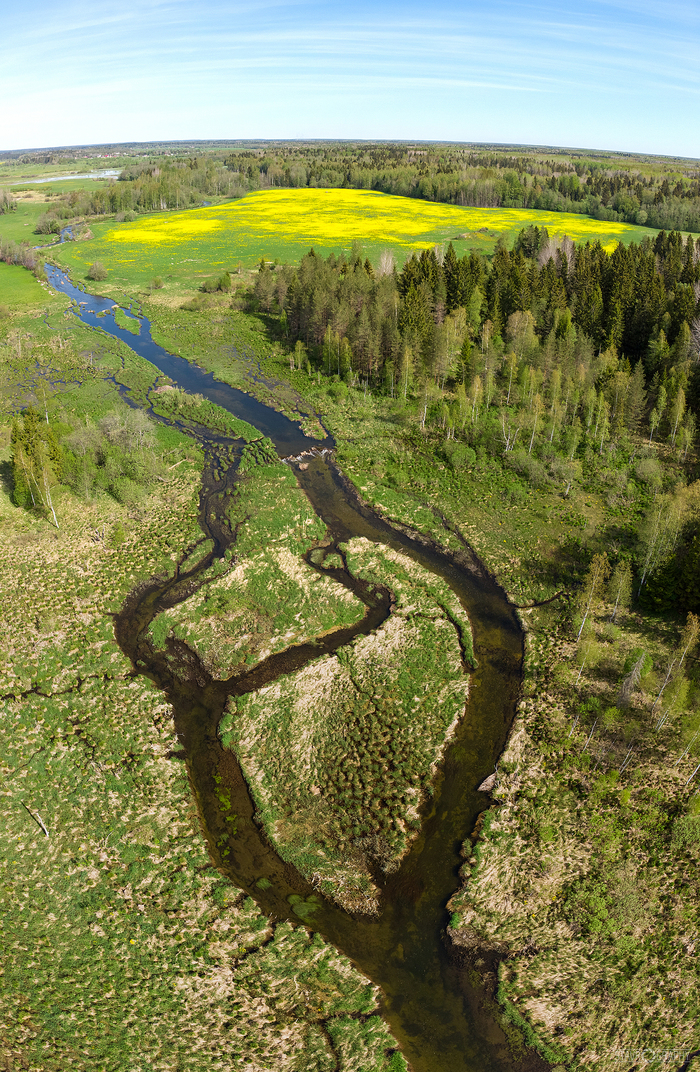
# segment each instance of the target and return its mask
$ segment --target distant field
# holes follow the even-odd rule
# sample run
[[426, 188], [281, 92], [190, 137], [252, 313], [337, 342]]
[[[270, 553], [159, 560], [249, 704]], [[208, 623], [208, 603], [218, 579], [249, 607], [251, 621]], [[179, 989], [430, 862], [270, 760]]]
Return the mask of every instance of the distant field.
[[0, 215], [0, 239], [11, 239], [18, 242], [29, 241], [33, 244], [39, 245], [53, 241], [51, 236], [42, 236], [34, 234], [37, 219], [47, 212], [49, 205], [43, 201], [20, 200], [17, 209], [13, 212]]
[[0, 262], [0, 305], [4, 305], [12, 309], [16, 309], [39, 305], [43, 303], [48, 304], [50, 299], [32, 273], [25, 268]]
[[9, 185], [0, 178], [0, 187], [9, 188], [16, 196], [28, 191], [33, 191], [55, 196], [77, 190], [90, 190], [96, 187], [102, 188], [110, 181], [104, 178], [98, 179], [88, 177], [80, 178], [73, 178], [67, 177], [56, 181], [48, 182], [24, 182], [13, 185]]
[[471, 247], [490, 253], [501, 233], [509, 239], [529, 223], [547, 227], [554, 236], [568, 235], [578, 242], [596, 238], [609, 250], [619, 241], [630, 242], [656, 232], [620, 223], [603, 223], [580, 215], [529, 210], [464, 208], [359, 190], [303, 188], [254, 192], [239, 200], [206, 208], [143, 217], [132, 223], [94, 225], [95, 240], [83, 244], [62, 246], [55, 256], [83, 277], [89, 264], [98, 259], [112, 272], [113, 282], [146, 283], [154, 274], [180, 281], [238, 266], [251, 267], [262, 257], [289, 263], [297, 262], [312, 246], [323, 254], [347, 252], [355, 239], [361, 242], [369, 258], [376, 262], [382, 249], [391, 249], [400, 265], [414, 251], [451, 240], [460, 255]]

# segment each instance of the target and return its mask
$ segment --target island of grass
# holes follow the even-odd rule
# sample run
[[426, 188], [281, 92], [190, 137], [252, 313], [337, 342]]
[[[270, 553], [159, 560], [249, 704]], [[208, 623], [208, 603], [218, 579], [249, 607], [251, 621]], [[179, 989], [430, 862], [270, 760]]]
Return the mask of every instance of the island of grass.
[[156, 646], [163, 646], [169, 634], [186, 642], [198, 655], [214, 678], [224, 679], [284, 649], [362, 620], [366, 607], [349, 590], [306, 564], [304, 556], [327, 537], [326, 527], [315, 514], [289, 466], [278, 461], [270, 448], [257, 465], [248, 461], [252, 451], [244, 452], [233, 497], [226, 505], [231, 530], [236, 533], [229, 570], [175, 608], [162, 612], [149, 627]]
[[282, 858], [293, 863], [319, 889], [350, 911], [370, 914], [378, 910], [380, 893], [375, 876], [394, 871], [420, 828], [422, 804], [432, 792], [442, 752], [464, 713], [468, 690], [467, 670], [473, 662], [470, 625], [461, 605], [446, 584], [402, 554], [357, 537], [342, 549], [350, 573], [366, 582], [391, 588], [392, 613], [382, 626], [345, 647], [252, 694], [230, 700], [219, 730], [224, 746], [234, 748], [245, 774], [267, 833]]

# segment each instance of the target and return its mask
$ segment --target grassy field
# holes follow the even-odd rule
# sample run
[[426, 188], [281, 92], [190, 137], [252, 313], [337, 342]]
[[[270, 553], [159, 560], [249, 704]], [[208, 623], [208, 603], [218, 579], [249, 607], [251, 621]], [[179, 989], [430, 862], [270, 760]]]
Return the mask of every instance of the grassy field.
[[11, 310], [24, 310], [41, 305], [45, 306], [51, 304], [51, 298], [47, 290], [36, 279], [33, 274], [23, 267], [5, 264], [0, 262], [0, 305], [6, 306]]
[[[651, 1046], [676, 1068], [697, 1045], [700, 980], [695, 952], [700, 919], [695, 888], [687, 884], [700, 862], [700, 811], [697, 796], [688, 813], [682, 802], [698, 757], [691, 741], [700, 724], [697, 710], [674, 713], [661, 731], [652, 711], [672, 651], [678, 643], [680, 623], [624, 612], [610, 625], [611, 604], [602, 603], [595, 617], [596, 666], [580, 669], [569, 619], [551, 606], [523, 612], [528, 626], [524, 693], [508, 745], [501, 758], [495, 797], [499, 806], [486, 814], [478, 844], [466, 843], [462, 890], [451, 900], [450, 936], [459, 947], [508, 957], [499, 966], [498, 996], [508, 1018], [526, 1029], [527, 1037], [553, 1062], [577, 1068], [613, 1072]], [[616, 705], [625, 665], [641, 651], [648, 653], [650, 670], [641, 678], [629, 708], [623, 712]], [[589, 1007], [592, 992], [598, 1001], [594, 1016]]]
[[186, 641], [199, 654], [210, 673], [217, 678], [226, 678], [234, 673], [292, 645], [302, 643], [329, 630], [354, 623], [364, 617], [365, 606], [346, 589], [308, 567], [301, 557], [326, 535], [326, 529], [299, 488], [291, 470], [285, 464], [269, 463], [258, 465], [240, 481], [228, 510], [232, 529], [240, 527], [234, 550], [236, 564], [226, 575], [212, 582], [184, 603], [159, 615], [152, 624], [151, 632], [161, 645], [170, 633]]
[[29, 241], [33, 246], [53, 242], [53, 236], [43, 236], [34, 234], [38, 218], [47, 212], [49, 206], [43, 195], [38, 193], [33, 195], [26, 195], [18, 199], [18, 208], [14, 211], [0, 215], [0, 239], [8, 239], [18, 242]]
[[64, 246], [55, 256], [81, 279], [95, 259], [104, 263], [116, 284], [145, 286], [154, 275], [185, 283], [240, 264], [250, 268], [262, 257], [287, 263], [297, 262], [312, 246], [323, 254], [349, 252], [353, 241], [359, 240], [371, 260], [376, 263], [382, 250], [391, 248], [399, 265], [415, 251], [452, 240], [458, 255], [471, 248], [491, 253], [500, 234], [512, 241], [517, 231], [531, 223], [547, 227], [555, 237], [566, 234], [578, 241], [597, 238], [610, 250], [618, 241], [631, 242], [651, 233], [648, 229], [617, 223], [604, 223], [579, 215], [521, 210], [464, 208], [365, 191], [349, 190], [298, 189], [255, 192], [241, 199], [218, 206], [143, 217], [132, 223], [94, 225], [94, 240], [81, 246]]

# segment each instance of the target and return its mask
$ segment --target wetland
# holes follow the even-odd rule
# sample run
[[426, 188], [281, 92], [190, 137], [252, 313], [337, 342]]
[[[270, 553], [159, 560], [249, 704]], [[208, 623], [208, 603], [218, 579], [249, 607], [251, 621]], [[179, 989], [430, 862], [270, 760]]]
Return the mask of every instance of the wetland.
[[[466, 545], [460, 552], [448, 551], [406, 526], [394, 527], [364, 503], [329, 455], [319, 453], [330, 441], [310, 440], [286, 417], [217, 382], [152, 344], [143, 321], [138, 338], [141, 351], [178, 386], [196, 390], [267, 434], [282, 457], [298, 452], [289, 465], [314, 513], [324, 524], [323, 555], [309, 566], [323, 572], [323, 560], [334, 555], [338, 563], [326, 568], [327, 574], [368, 608], [360, 621], [273, 654], [223, 682], [213, 678], [196, 652], [174, 636], [158, 651], [147, 632], [157, 615], [192, 597], [226, 555], [236, 551], [236, 533], [222, 508], [243, 478], [218, 443], [209, 444], [200, 503], [200, 526], [212, 546], [198, 563], [131, 595], [116, 620], [116, 638], [138, 672], [147, 674], [164, 691], [174, 710], [176, 732], [182, 744], [210, 851], [234, 884], [255, 898], [265, 913], [279, 919], [302, 919], [350, 957], [382, 989], [384, 1012], [406, 1058], [416, 1070], [515, 1068], [503, 1031], [485, 1010], [467, 968], [456, 963], [445, 943], [448, 901], [458, 887], [461, 849], [486, 801], [476, 787], [492, 771], [513, 718], [520, 682], [522, 633], [514, 611], [501, 590]], [[371, 917], [339, 908], [289, 862], [280, 857], [261, 827], [259, 812], [234, 750], [222, 746], [219, 730], [228, 698], [247, 696], [380, 630], [392, 611], [391, 577], [381, 586], [354, 576], [338, 553], [358, 538], [391, 550], [445, 583], [466, 613], [474, 635], [475, 670], [469, 652], [463, 652], [461, 673], [470, 677], [468, 705], [462, 710], [442, 763], [421, 802], [419, 823], [398, 867], [383, 877], [377, 907]], [[100, 299], [74, 292], [63, 275], [51, 280], [79, 301], [83, 320], [100, 310]], [[104, 320], [104, 326], [134, 345], [134, 336]], [[427, 688], [435, 687], [435, 667], [425, 670]]]

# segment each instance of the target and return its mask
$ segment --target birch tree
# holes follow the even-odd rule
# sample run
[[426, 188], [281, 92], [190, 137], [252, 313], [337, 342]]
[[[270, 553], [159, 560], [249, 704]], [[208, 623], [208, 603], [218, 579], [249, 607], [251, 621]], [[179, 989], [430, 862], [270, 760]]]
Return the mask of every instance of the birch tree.
[[594, 615], [602, 599], [606, 582], [610, 574], [610, 567], [606, 551], [593, 556], [590, 566], [585, 578], [583, 588], [576, 601], [577, 608], [582, 619], [577, 635], [577, 641], [581, 636], [589, 616]]

